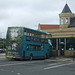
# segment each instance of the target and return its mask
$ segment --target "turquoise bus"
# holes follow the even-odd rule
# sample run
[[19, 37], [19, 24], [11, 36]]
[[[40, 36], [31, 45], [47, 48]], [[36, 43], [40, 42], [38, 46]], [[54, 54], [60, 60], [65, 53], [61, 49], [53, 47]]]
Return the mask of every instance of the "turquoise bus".
[[36, 30], [31, 29], [24, 27], [8, 27], [6, 39], [6, 57], [9, 58], [25, 59], [30, 59], [30, 60], [34, 59], [47, 58], [51, 56], [52, 54], [52, 50], [51, 52], [52, 48], [51, 50], [52, 44], [52, 43], [50, 39], [52, 35], [47, 33]]

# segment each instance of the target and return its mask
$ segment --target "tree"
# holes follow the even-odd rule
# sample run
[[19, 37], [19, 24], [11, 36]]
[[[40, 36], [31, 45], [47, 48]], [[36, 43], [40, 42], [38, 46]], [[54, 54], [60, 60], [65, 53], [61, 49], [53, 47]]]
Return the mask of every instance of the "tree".
[[6, 44], [4, 43], [6, 43], [6, 39], [2, 39], [1, 37], [0, 42], [0, 48], [6, 48]]

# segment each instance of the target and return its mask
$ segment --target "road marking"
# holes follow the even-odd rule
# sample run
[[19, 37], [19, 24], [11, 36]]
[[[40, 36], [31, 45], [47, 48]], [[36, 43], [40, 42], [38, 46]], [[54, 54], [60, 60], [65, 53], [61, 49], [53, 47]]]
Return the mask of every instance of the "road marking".
[[17, 73], [17, 75], [20, 75], [20, 73]]
[[17, 63], [8, 64], [0, 65], [0, 67], [4, 66], [8, 66], [17, 65], [25, 64], [36, 63], [36, 61], [32, 62], [29, 62]]
[[1, 54], [0, 55], [1, 57], [2, 55], [5, 56], [7, 54], [3, 53]]
[[62, 64], [60, 63], [56, 63], [52, 64], [49, 64], [49, 66], [53, 65]]
[[24, 63], [20, 63], [10, 64], [0, 65], [0, 67], [5, 66], [10, 66], [15, 65], [26, 64], [30, 62], [25, 63], [27, 62]]
[[0, 63], [0, 67], [5, 66], [10, 66], [15, 65], [26, 64], [32, 63], [36, 63], [39, 62], [37, 63], [42, 62], [44, 61], [31, 61], [29, 62], [24, 62], [20, 63], [22, 62], [19, 63], [15, 62], [17, 63], [11, 62], [6, 62], [3, 64]]
[[69, 64], [64, 64], [53, 66], [45, 68], [44, 69], [46, 70], [55, 68], [64, 66], [68, 65], [75, 64], [75, 63], [67, 63]]

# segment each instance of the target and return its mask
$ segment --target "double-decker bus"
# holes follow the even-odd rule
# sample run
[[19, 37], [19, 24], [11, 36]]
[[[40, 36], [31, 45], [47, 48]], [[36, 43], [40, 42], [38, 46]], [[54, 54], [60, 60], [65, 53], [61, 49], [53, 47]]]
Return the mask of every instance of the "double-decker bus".
[[13, 58], [24, 59], [28, 59], [33, 60], [31, 59], [45, 58], [49, 58], [47, 57], [51, 56], [51, 49], [52, 43], [50, 39], [51, 38], [51, 34], [47, 34], [47, 33], [36, 30], [31, 29], [24, 27], [8, 27], [6, 39], [6, 49], [7, 47], [6, 52], [6, 57], [9, 58]]

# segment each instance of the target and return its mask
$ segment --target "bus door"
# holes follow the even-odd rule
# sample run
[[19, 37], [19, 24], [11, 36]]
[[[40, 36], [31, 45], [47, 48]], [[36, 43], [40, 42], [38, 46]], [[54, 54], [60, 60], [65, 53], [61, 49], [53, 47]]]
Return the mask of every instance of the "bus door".
[[23, 58], [25, 58], [25, 51], [23, 51]]
[[52, 46], [49, 46], [49, 55], [52, 56]]
[[52, 40], [48, 39], [49, 47], [49, 53], [51, 57], [52, 55]]

